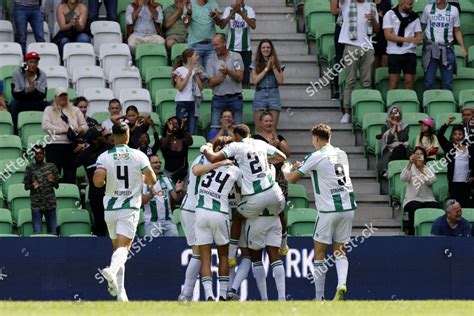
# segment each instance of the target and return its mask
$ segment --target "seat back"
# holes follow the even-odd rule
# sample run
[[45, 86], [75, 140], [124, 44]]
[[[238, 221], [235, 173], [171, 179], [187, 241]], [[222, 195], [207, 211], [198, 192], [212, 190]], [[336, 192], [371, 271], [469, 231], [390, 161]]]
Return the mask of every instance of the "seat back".
[[18, 212], [22, 209], [30, 209], [31, 205], [30, 192], [25, 190], [23, 184], [11, 184], [8, 189], [8, 197], [7, 199], [8, 203], [8, 207], [11, 211], [13, 216], [13, 220], [16, 221]]
[[[3, 94], [4, 92], [5, 101], [10, 104], [13, 100], [13, 98], [10, 87], [11, 87], [13, 73], [18, 69], [18, 65], [3, 65], [5, 66], [0, 66], [0, 80], [4, 81], [3, 82], [4, 88]], [[0, 55], [0, 60], [1, 58], [1, 53]]]
[[423, 92], [423, 107], [425, 112], [431, 117], [436, 117], [439, 113], [445, 113], [456, 112], [456, 103], [452, 92], [448, 90], [434, 89]]
[[315, 209], [307, 208], [294, 208], [288, 212], [288, 231], [289, 235], [294, 236], [313, 236], [314, 232], [314, 228], [317, 215], [317, 211]]
[[383, 112], [378, 113], [367, 113], [364, 115], [362, 127], [364, 142], [365, 149], [366, 153], [375, 153], [376, 145], [379, 141], [376, 136], [380, 134], [382, 126], [386, 124], [387, 117], [387, 113]]
[[147, 69], [151, 67], [168, 66], [168, 59], [167, 52], [165, 44], [143, 43], [138, 45], [136, 49], [135, 60], [137, 65], [140, 70], [141, 75], [144, 80], [145, 78]]
[[289, 182], [288, 187], [288, 203], [287, 203], [290, 209], [295, 208], [308, 208], [309, 206], [309, 200], [304, 186], [299, 184], [290, 184]]
[[57, 213], [57, 218], [59, 230], [59, 234], [62, 236], [69, 236], [75, 234], [91, 234], [91, 225], [89, 213], [88, 211], [83, 209], [66, 208], [64, 209], [59, 209]]
[[462, 67], [461, 68], [458, 64], [457, 73], [453, 79], [453, 89], [452, 91], [456, 102], [459, 102], [459, 95], [462, 90], [466, 90], [471, 89], [474, 87], [474, 69]]
[[172, 73], [172, 67], [164, 66], [158, 67], [151, 67], [146, 70], [146, 76], [145, 80], [147, 89], [150, 91], [152, 101], [154, 102], [156, 99], [156, 95], [159, 89], [170, 89], [174, 88], [172, 81], [171, 71]]
[[[100, 123], [101, 123], [110, 116], [109, 112], [106, 112], [108, 108], [109, 101], [115, 97], [112, 90], [105, 88], [100, 88], [85, 88], [83, 92], [84, 97], [88, 100], [88, 115], [92, 116], [95, 119]], [[105, 113], [105, 118], [100, 118], [100, 120], [93, 115], [97, 113]]]
[[139, 112], [152, 112], [152, 105], [150, 97], [150, 93], [145, 89], [122, 89], [120, 92], [120, 103], [122, 104], [122, 108], [126, 109], [130, 105], [136, 106]]
[[15, 159], [20, 157], [22, 152], [22, 146], [20, 137], [19, 137], [15, 135], [0, 135], [0, 155], [1, 159]]
[[183, 52], [188, 48], [188, 44], [186, 43], [177, 43], [172, 46], [171, 53], [171, 66], [174, 66], [175, 62], [177, 57], [182, 55]]
[[99, 56], [102, 45], [107, 44], [114, 44], [122, 42], [122, 34], [119, 23], [112, 21], [95, 21], [90, 24], [91, 31], [93, 38], [92, 42], [94, 47], [95, 55]]
[[[4, 198], [8, 198], [8, 190], [11, 184], [23, 184], [24, 176], [25, 174], [26, 164], [21, 165], [16, 163], [16, 159], [7, 159], [5, 160], [0, 160], [0, 175], [2, 180], [1, 184], [2, 186], [2, 193]], [[15, 166], [15, 168], [8, 168], [9, 164], [11, 166]]]
[[[32, 216], [31, 209], [25, 208], [20, 210], [19, 209], [18, 216], [17, 225], [19, 232], [20, 235], [24, 237], [29, 237], [33, 235]], [[45, 234], [47, 233], [46, 225], [44, 217], [42, 219], [42, 233]]]
[[105, 88], [105, 75], [101, 67], [95, 66], [85, 66], [87, 67], [75, 68], [73, 75], [73, 79], [74, 87], [79, 96], [84, 96], [84, 90], [88, 88]]
[[10, 65], [17, 65], [17, 66], [21, 64], [23, 60], [23, 55], [22, 50], [20, 44], [19, 44], [15, 42], [0, 42], [0, 68], [1, 66]]
[[401, 202], [401, 194], [402, 190], [406, 187], [406, 182], [401, 181], [400, 177], [401, 171], [408, 165], [408, 160], [398, 160], [394, 161], [389, 161], [388, 166], [387, 172], [388, 174], [389, 186], [390, 198], [391, 202], [396, 201]]
[[60, 87], [67, 88], [69, 85], [69, 79], [67, 70], [65, 67], [57, 65], [50, 65], [48, 66], [44, 66], [44, 68], [40, 68], [45, 72], [47, 79], [48, 90], [49, 89], [53, 90], [56, 88]]
[[378, 113], [384, 111], [384, 104], [381, 93], [377, 90], [367, 89], [361, 89], [352, 91], [351, 100], [351, 105], [353, 112], [353, 125], [357, 128], [361, 128], [363, 123], [363, 118], [366, 113]]
[[412, 90], [402, 89], [394, 89], [396, 90], [391, 90], [387, 92], [387, 101], [386, 105], [387, 109], [393, 106], [397, 106], [402, 113], [411, 113], [416, 112], [414, 113], [420, 112], [420, 104], [417, 97], [416, 92]]
[[67, 43], [63, 49], [63, 56], [64, 66], [67, 68], [70, 79], [73, 77], [74, 69], [77, 67], [95, 66], [96, 59], [95, 58], [94, 48], [91, 44], [87, 43]]
[[60, 57], [58, 47], [55, 43], [32, 43], [28, 45], [27, 51], [29, 52], [33, 51], [38, 53], [41, 57], [39, 64], [40, 69], [50, 66], [60, 66]]
[[8, 209], [0, 208], [0, 234], [12, 234], [12, 220], [11, 213]]
[[[466, 90], [461, 90], [459, 94], [459, 100], [458, 104], [461, 112], [463, 108], [468, 106], [472, 108], [474, 108], [474, 89], [464, 89]], [[474, 56], [474, 48], [472, 51], [472, 52]]]
[[415, 234], [417, 236], [431, 236], [431, 230], [433, 222], [439, 217], [445, 214], [444, 210], [440, 209], [432, 208], [422, 208], [416, 210], [414, 218]]
[[14, 42], [14, 33], [13, 26], [11, 22], [7, 20], [0, 20], [0, 42]]
[[9, 135], [13, 134], [13, 126], [12, 117], [9, 111], [1, 111], [0, 114], [0, 135]]
[[177, 227], [178, 233], [180, 237], [185, 236], [183, 228], [181, 222], [180, 213], [181, 215], [181, 210], [182, 209], [178, 208], [173, 211], [173, 221]]
[[157, 111], [160, 117], [161, 122], [165, 122], [168, 118], [176, 115], [176, 108], [175, 97], [178, 89], [160, 89], [156, 94], [155, 104], [157, 109]]
[[33, 135], [47, 135], [42, 128], [42, 122], [43, 112], [39, 111], [27, 111], [19, 113], [18, 118], [18, 131], [21, 138], [21, 143], [22, 141], [23, 148], [27, 148], [28, 142], [28, 138]]
[[141, 88], [141, 78], [138, 69], [126, 67], [120, 68], [115, 68], [111, 70], [109, 77], [109, 87], [114, 93], [114, 97], [118, 99], [120, 96], [120, 90], [122, 89], [137, 88]]
[[79, 208], [81, 204], [80, 200], [80, 196], [79, 189], [76, 185], [73, 184], [61, 183], [57, 189], [55, 189], [56, 202], [57, 206], [57, 211], [66, 208], [75, 208], [75, 209]]
[[129, 46], [127, 44], [119, 43], [106, 43], [100, 45], [100, 56], [99, 58], [101, 67], [102, 67], [106, 78], [108, 78], [112, 69], [120, 68], [125, 67], [131, 65], [131, 55]]

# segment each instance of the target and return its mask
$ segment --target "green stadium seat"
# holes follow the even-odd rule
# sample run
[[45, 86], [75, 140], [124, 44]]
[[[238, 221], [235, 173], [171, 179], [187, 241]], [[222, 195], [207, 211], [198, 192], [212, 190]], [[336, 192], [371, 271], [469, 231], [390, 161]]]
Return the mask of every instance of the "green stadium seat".
[[423, 97], [423, 106], [424, 112], [428, 114], [428, 116], [435, 118], [438, 114], [443, 113], [447, 113], [456, 112], [456, 103], [452, 92], [448, 90], [436, 89], [432, 89], [434, 90], [429, 90], [424, 92]]
[[200, 105], [200, 113], [198, 121], [198, 132], [202, 135], [206, 135], [206, 138], [211, 122], [211, 111], [212, 93], [212, 89], [203, 89], [202, 92], [203, 100], [201, 104]]
[[436, 174], [437, 180], [433, 183], [432, 188], [433, 193], [437, 201], [444, 204], [444, 202], [448, 197], [448, 186], [447, 167], [440, 163], [436, 161], [431, 161], [427, 163], [427, 167], [428, 167]]
[[78, 209], [81, 205], [80, 194], [78, 186], [74, 184], [60, 183], [58, 188], [55, 191], [57, 208], [55, 209], [59, 210], [67, 208], [73, 208]]
[[2, 186], [2, 193], [5, 198], [9, 197], [8, 196], [8, 189], [10, 185], [15, 184], [23, 184], [23, 183], [27, 162], [21, 165], [17, 163], [15, 159], [8, 159], [4, 160], [0, 160], [0, 176], [2, 180], [1, 182]]
[[138, 45], [136, 49], [135, 60], [140, 72], [142, 79], [145, 79], [147, 69], [152, 68], [150, 67], [167, 66], [168, 64], [168, 59], [167, 52], [165, 44], [142, 43]]
[[315, 227], [315, 223], [317, 215], [317, 210], [310, 208], [297, 208], [289, 211], [288, 214], [287, 224], [288, 226], [288, 236], [304, 236], [306, 237], [313, 236]]
[[242, 90], [243, 102], [243, 123], [248, 125], [251, 131], [253, 131], [255, 126], [254, 120], [253, 117], [253, 102], [255, 95], [255, 90], [253, 89], [244, 89]]
[[304, 5], [304, 14], [306, 25], [306, 36], [307, 40], [311, 37], [316, 38], [316, 31], [319, 26], [323, 25], [332, 24], [334, 30], [335, 20], [331, 13], [330, 8], [329, 1], [307, 1]]
[[151, 99], [155, 101], [157, 92], [161, 89], [171, 89], [175, 88], [172, 83], [172, 77], [171, 73], [173, 68], [168, 66], [162, 66], [158, 67], [151, 67], [146, 70], [146, 74], [145, 81], [147, 89], [150, 91]]
[[175, 64], [176, 58], [179, 56], [188, 48], [188, 44], [186, 43], [176, 43], [178, 44], [174, 44], [171, 49], [171, 65], [174, 66]]
[[365, 157], [369, 153], [376, 154], [376, 144], [380, 141], [376, 139], [376, 136], [380, 134], [382, 126], [385, 126], [387, 118], [387, 113], [383, 112], [378, 113], [367, 113], [364, 115], [362, 127], [364, 142]]
[[470, 26], [471, 28], [473, 21], [474, 23], [474, 5], [472, 1], [461, 1], [460, 5], [461, 7], [460, 21], [461, 25], [461, 31], [468, 30]]
[[95, 112], [92, 114], [92, 118], [93, 118], [100, 124], [106, 120], [110, 117], [110, 113], [108, 112]]
[[91, 234], [91, 227], [90, 216], [88, 211], [83, 209], [67, 208], [62, 209], [58, 209], [57, 214], [57, 223], [59, 228], [59, 232], [60, 236], [69, 236], [75, 234]]
[[[26, 209], [21, 209], [18, 213], [17, 227], [18, 227], [19, 234], [24, 237], [28, 237], [32, 235], [33, 235], [32, 216], [31, 209], [28, 209], [24, 208]], [[42, 234], [46, 234], [47, 232], [45, 220], [45, 219], [43, 215], [42, 224]]]
[[140, 212], [139, 218], [139, 222], [137, 226], [137, 230], [136, 235], [139, 237], [144, 237], [146, 232], [145, 230], [145, 226], [144, 217], [143, 209], [141, 209]]
[[[423, 99], [423, 95], [425, 91], [425, 83], [424, 72], [423, 68], [419, 67], [418, 66], [416, 71], [415, 78], [415, 90], [420, 101], [420, 103]], [[441, 89], [441, 80], [440, 73], [438, 70], [437, 72], [434, 85], [433, 84], [433, 89]]]
[[321, 24], [316, 28], [315, 33], [315, 37], [319, 47], [318, 62], [321, 60], [329, 61], [331, 57], [331, 48], [334, 47], [334, 38], [335, 26], [333, 22], [329, 24]]
[[175, 97], [178, 89], [161, 89], [156, 92], [155, 99], [155, 104], [157, 113], [159, 114], [160, 120], [164, 125], [168, 118], [176, 115], [176, 106]]
[[454, 45], [454, 51], [458, 68], [465, 67], [467, 67], [467, 58], [465, 58], [462, 56], [461, 47], [460, 45]]
[[470, 68], [474, 68], [474, 46], [470, 46], [468, 49], [468, 65]]
[[428, 115], [424, 113], [406, 113], [408, 114], [403, 114], [403, 120], [409, 127], [409, 140], [415, 139], [421, 132], [421, 127], [419, 123], [419, 121], [424, 119], [424, 118], [428, 117]]
[[8, 209], [0, 208], [0, 234], [12, 234], [13, 230], [12, 226], [13, 226], [11, 213]]
[[467, 106], [474, 108], [474, 89], [467, 89], [465, 90], [461, 90], [459, 94], [458, 103], [460, 110], [462, 113], [462, 109]]
[[454, 75], [453, 82], [453, 90], [452, 92], [457, 103], [460, 100], [458, 98], [461, 91], [463, 90], [472, 89], [474, 86], [474, 69], [468, 68], [458, 67], [457, 69], [457, 73], [458, 74]]
[[118, 0], [117, 7], [117, 14], [119, 21], [118, 21], [120, 25], [122, 34], [125, 36], [127, 33], [127, 24], [125, 16], [126, 9], [128, 5], [129, 4], [133, 1], [131, 0]]
[[19, 137], [15, 135], [0, 135], [0, 155], [1, 159], [16, 159], [20, 157], [21, 157], [22, 151], [22, 146], [20, 137]]
[[[35, 145], [46, 145], [46, 141], [50, 138], [46, 136], [41, 134], [42, 135], [32, 135], [28, 137], [27, 141], [27, 145], [26, 149], [28, 153]], [[31, 161], [33, 160], [32, 158]]]
[[463, 37], [465, 45], [465, 47], [469, 47], [474, 46], [474, 25], [471, 24], [471, 26], [469, 30], [463, 33]]
[[391, 206], [395, 202], [401, 202], [401, 194], [402, 190], [406, 187], [406, 183], [401, 181], [400, 176], [402, 170], [408, 165], [408, 160], [396, 160], [388, 162], [388, 170], [387, 168], [389, 186], [390, 204]]
[[428, 0], [417, 0], [419, 1], [415, 1], [413, 5], [413, 9], [412, 10], [417, 13], [421, 16], [424, 10], [425, 6], [429, 4], [431, 2]]
[[393, 106], [397, 106], [402, 113], [420, 112], [420, 104], [417, 97], [416, 92], [412, 90], [402, 89], [397, 89], [395, 90], [391, 90], [387, 92], [387, 101], [386, 105], [387, 109]]
[[42, 128], [43, 111], [27, 111], [19, 113], [18, 118], [18, 133], [20, 137], [22, 142], [23, 148], [27, 148], [29, 136], [36, 135], [46, 135]]
[[222, 34], [226, 35], [227, 33], [227, 28], [222, 29], [220, 26], [216, 25], [215, 26], [215, 30], [216, 34]]
[[445, 214], [444, 210], [440, 209], [432, 208], [422, 208], [416, 210], [414, 218], [415, 234], [417, 236], [431, 236], [431, 228], [434, 221], [439, 217]]
[[[46, 99], [46, 101], [51, 102], [54, 100], [55, 89], [48, 89]], [[77, 94], [75, 90], [71, 88], [68, 88], [68, 94], [69, 100], [72, 100], [76, 98], [77, 96]]]
[[452, 129], [452, 126], [456, 124], [462, 124], [462, 115], [459, 113], [441, 113], [436, 116], [435, 122], [435, 126], [436, 130], [440, 129], [442, 125], [446, 123], [447, 119], [450, 115], [454, 115], [456, 118], [450, 125], [446, 131], [445, 134], [448, 140], [450, 137]]
[[4, 93], [5, 101], [10, 105], [13, 100], [13, 96], [11, 92], [12, 75], [19, 67], [16, 65], [7, 65], [0, 67], [0, 78], [3, 82], [4, 88]]
[[295, 208], [308, 208], [309, 206], [309, 200], [304, 185], [297, 184], [293, 184], [289, 183], [288, 186], [288, 200], [287, 204], [290, 210], [290, 211]]
[[1, 111], [0, 114], [0, 135], [12, 135], [13, 133], [13, 124], [12, 117], [10, 113], [6, 111]]
[[472, 228], [473, 226], [473, 232], [474, 230], [474, 208], [462, 208], [462, 217], [464, 218], [471, 223]]
[[59, 236], [52, 234], [33, 234], [29, 235], [29, 237], [33, 237], [38, 238], [36, 237], [43, 238], [56, 238]]
[[177, 227], [178, 233], [180, 237], [184, 237], [185, 235], [181, 222], [180, 216], [181, 210], [180, 208], [176, 208], [173, 212], [173, 221]]
[[362, 128], [363, 118], [366, 113], [376, 113], [383, 112], [385, 108], [381, 93], [377, 90], [367, 89], [361, 89], [352, 91], [351, 100], [351, 104], [353, 116], [353, 124], [354, 128]]
[[12, 213], [13, 222], [16, 223], [18, 218], [18, 214], [21, 209], [30, 209], [31, 205], [30, 192], [25, 190], [23, 184], [11, 184], [8, 189], [8, 196], [7, 200], [8, 204], [8, 207]]
[[[386, 100], [387, 94], [389, 90], [389, 78], [388, 67], [378, 67], [375, 71], [375, 85], [376, 89], [380, 91], [384, 100]], [[397, 88], [400, 89], [404, 89], [404, 83], [403, 74], [402, 76], [401, 74], [399, 83]]]
[[206, 144], [207, 141], [205, 137], [196, 135], [192, 135], [193, 140], [193, 144], [189, 147], [188, 152], [188, 162], [190, 166], [193, 160], [194, 161], [195, 158], [200, 155], [200, 147], [205, 144]]
[[10, 237], [20, 237], [19, 235], [13, 234], [0, 234], [0, 238], [5, 237], [9, 238]]

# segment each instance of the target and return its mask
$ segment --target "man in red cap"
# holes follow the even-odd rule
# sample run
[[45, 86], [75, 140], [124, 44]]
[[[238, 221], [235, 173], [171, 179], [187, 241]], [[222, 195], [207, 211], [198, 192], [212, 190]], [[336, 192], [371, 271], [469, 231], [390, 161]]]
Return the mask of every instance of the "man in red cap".
[[18, 114], [24, 111], [43, 111], [49, 103], [45, 100], [47, 92], [47, 78], [44, 72], [39, 69], [38, 65], [40, 58], [39, 54], [35, 52], [28, 52], [25, 57], [25, 63], [17, 70], [12, 74], [12, 85], [11, 87], [14, 100], [10, 106], [10, 110], [15, 128], [16, 131]]

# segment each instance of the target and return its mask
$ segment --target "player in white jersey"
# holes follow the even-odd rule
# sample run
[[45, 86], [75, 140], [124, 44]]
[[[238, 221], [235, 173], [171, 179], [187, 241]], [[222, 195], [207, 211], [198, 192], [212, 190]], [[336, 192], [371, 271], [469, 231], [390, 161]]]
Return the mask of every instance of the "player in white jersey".
[[272, 214], [277, 215], [281, 213], [285, 206], [285, 200], [282, 192], [279, 186], [275, 182], [269, 163], [278, 163], [286, 159], [286, 155], [274, 147], [263, 141], [250, 138], [250, 130], [246, 124], [239, 124], [234, 128], [235, 142], [216, 153], [212, 151], [208, 145], [203, 146], [201, 149], [209, 161], [215, 162], [231, 157], [235, 158], [243, 175], [241, 191], [242, 195], [242, 200], [238, 207], [238, 212], [233, 221], [231, 229], [231, 237], [229, 249], [229, 262], [233, 267], [236, 263], [236, 253], [241, 231], [241, 225], [244, 218], [250, 218], [257, 217], [265, 208]]
[[144, 175], [146, 184], [153, 186], [156, 182], [156, 177], [151, 167], [147, 156], [138, 150], [132, 149], [127, 146], [130, 137], [128, 125], [121, 122], [114, 125], [112, 129], [115, 147], [99, 155], [96, 163], [97, 169], [94, 174], [93, 185], [100, 188], [106, 186], [104, 199], [105, 219], [114, 250], [111, 260], [110, 266], [101, 271], [108, 284], [110, 294], [117, 297], [119, 301], [128, 301], [124, 285], [125, 271], [125, 265], [130, 247], [135, 235], [141, 204], [141, 197]]
[[318, 213], [315, 224], [314, 241], [314, 268], [313, 275], [317, 300], [322, 300], [324, 296], [325, 277], [327, 269], [325, 265], [325, 258], [328, 246], [332, 244], [335, 257], [338, 280], [338, 285], [334, 300], [342, 300], [347, 290], [346, 284], [348, 269], [348, 262], [344, 244], [350, 241], [354, 212], [357, 207], [354, 197], [353, 189], [349, 173], [349, 165], [347, 154], [339, 148], [333, 147], [330, 143], [331, 131], [330, 127], [324, 124], [316, 124], [312, 130], [312, 142], [317, 151], [306, 156], [303, 163], [296, 163], [292, 166], [297, 170], [290, 171], [290, 166], [286, 166], [282, 169], [289, 183], [295, 183], [306, 175], [311, 175], [315, 197], [315, 202]]

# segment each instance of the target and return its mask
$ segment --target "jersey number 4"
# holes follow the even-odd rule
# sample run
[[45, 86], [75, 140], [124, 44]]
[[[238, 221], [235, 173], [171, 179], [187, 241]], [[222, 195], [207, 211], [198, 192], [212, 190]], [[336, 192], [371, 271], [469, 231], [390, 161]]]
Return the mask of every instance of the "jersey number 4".
[[[117, 179], [119, 180], [123, 180], [125, 189], [128, 189], [129, 187], [129, 179], [128, 166], [117, 166]], [[122, 171], [123, 168], [123, 173]]]
[[229, 178], [229, 174], [226, 174], [222, 179], [222, 172], [218, 172], [217, 174], [215, 170], [211, 170], [213, 171], [209, 172], [207, 177], [203, 180], [201, 184], [203, 188], [204, 187], [207, 188], [211, 186], [213, 180], [219, 184], [218, 193], [221, 193], [225, 185], [225, 184]]

